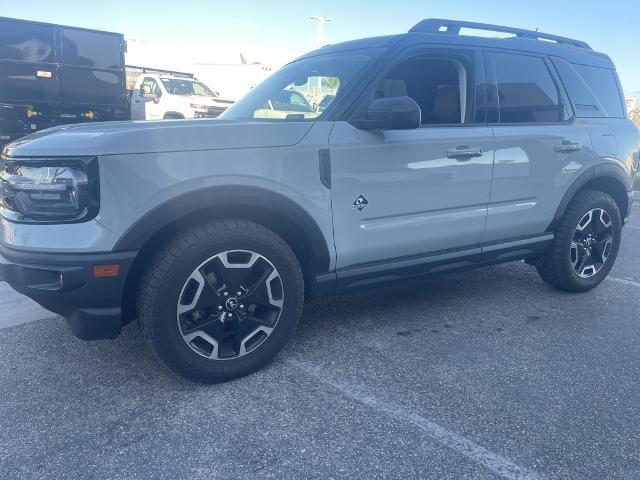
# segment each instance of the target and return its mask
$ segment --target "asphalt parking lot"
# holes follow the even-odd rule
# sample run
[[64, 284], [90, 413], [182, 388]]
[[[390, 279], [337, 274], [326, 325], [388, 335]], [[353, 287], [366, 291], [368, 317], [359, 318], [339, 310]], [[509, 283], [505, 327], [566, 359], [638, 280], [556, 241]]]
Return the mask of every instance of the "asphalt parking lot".
[[637, 209], [625, 231], [621, 254], [610, 278], [594, 291], [580, 295], [561, 294], [544, 284], [529, 265], [514, 263], [333, 298], [306, 307], [298, 332], [285, 351], [267, 369], [244, 379], [217, 386], [199, 386], [180, 379], [154, 362], [133, 324], [117, 340], [87, 344], [74, 338], [60, 319], [0, 285], [0, 479], [77, 478], [147, 479], [152, 478], [266, 478], [289, 479], [327, 478], [520, 479], [640, 479], [640, 361], [640, 213]]

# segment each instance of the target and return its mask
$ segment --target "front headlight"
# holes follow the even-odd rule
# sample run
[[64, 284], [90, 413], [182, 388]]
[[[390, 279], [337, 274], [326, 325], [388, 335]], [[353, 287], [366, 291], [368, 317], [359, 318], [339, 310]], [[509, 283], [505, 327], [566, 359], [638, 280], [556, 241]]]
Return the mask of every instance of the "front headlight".
[[12, 221], [27, 223], [65, 223], [87, 221], [97, 214], [99, 203], [98, 163], [96, 158], [50, 159], [15, 159], [7, 158], [4, 168], [0, 173], [0, 215]]

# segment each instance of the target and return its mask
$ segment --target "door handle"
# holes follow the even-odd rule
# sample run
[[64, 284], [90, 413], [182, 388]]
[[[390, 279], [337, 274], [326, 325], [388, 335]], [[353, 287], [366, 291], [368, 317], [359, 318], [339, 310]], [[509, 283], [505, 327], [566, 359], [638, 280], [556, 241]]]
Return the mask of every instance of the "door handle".
[[581, 150], [582, 146], [581, 144], [565, 140], [559, 144], [554, 146], [554, 151], [558, 153], [562, 153], [564, 154], [569, 153], [576, 152]]
[[459, 161], [467, 161], [474, 157], [479, 157], [483, 155], [483, 150], [479, 147], [471, 147], [465, 145], [461, 146], [457, 146], [456, 148], [447, 150], [447, 158], [455, 159]]

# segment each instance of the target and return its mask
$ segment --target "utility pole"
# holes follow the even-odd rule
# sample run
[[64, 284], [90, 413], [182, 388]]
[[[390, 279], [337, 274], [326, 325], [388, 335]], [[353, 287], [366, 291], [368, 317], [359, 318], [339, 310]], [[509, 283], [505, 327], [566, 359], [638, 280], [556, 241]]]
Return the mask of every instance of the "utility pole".
[[329, 17], [319, 16], [311, 16], [310, 19], [316, 21], [317, 21], [317, 28], [316, 47], [319, 48], [324, 46], [324, 24], [333, 20]]

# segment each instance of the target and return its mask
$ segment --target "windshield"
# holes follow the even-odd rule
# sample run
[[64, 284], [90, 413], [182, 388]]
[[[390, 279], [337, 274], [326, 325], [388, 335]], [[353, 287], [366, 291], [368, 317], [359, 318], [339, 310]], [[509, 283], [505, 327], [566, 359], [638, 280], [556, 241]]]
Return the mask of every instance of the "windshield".
[[262, 119], [296, 121], [315, 120], [322, 116], [324, 112], [335, 100], [339, 98], [372, 57], [372, 51], [327, 54], [306, 58], [290, 64], [273, 74], [226, 111], [222, 116], [226, 119]]
[[336, 99], [333, 95], [327, 95], [322, 99], [318, 105], [320, 110], [323, 111]]
[[214, 92], [201, 82], [184, 79], [169, 79], [163, 78], [161, 80], [168, 93], [177, 95], [204, 96], [214, 97], [218, 96]]

